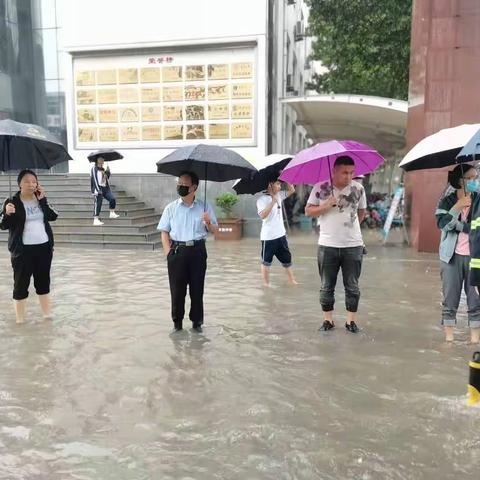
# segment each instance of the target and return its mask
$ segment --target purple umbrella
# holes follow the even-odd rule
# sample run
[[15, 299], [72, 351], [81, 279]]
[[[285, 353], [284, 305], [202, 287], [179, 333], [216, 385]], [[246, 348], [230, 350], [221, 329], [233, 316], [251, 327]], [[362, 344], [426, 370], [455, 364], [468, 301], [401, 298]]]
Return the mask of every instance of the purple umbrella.
[[307, 149], [302, 150], [290, 161], [281, 174], [280, 179], [292, 184], [315, 184], [322, 181], [331, 180], [331, 174], [335, 161], [338, 157], [346, 155], [352, 158], [355, 163], [355, 176], [363, 175], [371, 173], [385, 160], [378, 152], [368, 145], [349, 140], [343, 140], [341, 141], [333, 140], [327, 142], [319, 143]]

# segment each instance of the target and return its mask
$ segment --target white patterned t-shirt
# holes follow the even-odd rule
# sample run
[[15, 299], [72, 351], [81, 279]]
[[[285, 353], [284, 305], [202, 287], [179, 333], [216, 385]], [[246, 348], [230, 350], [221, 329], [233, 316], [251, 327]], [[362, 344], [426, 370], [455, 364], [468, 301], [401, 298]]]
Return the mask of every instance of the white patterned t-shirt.
[[[337, 200], [337, 205], [333, 207], [326, 213], [318, 217], [318, 223], [320, 230], [318, 245], [340, 248], [363, 246], [364, 244], [358, 218], [358, 209], [366, 209], [367, 203], [364, 187], [358, 182], [352, 181], [348, 186], [341, 190], [333, 186], [333, 194]], [[308, 204], [319, 206], [326, 202], [332, 193], [332, 186], [327, 182], [316, 184], [313, 189], [308, 200]]]

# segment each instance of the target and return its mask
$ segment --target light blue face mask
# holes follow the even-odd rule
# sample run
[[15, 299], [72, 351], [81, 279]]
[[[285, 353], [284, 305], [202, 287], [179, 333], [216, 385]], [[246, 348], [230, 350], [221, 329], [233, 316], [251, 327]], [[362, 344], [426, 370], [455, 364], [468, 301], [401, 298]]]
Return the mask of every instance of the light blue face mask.
[[469, 193], [480, 192], [480, 181], [476, 179], [474, 180], [469, 180], [466, 182], [465, 183], [465, 189], [467, 193]]

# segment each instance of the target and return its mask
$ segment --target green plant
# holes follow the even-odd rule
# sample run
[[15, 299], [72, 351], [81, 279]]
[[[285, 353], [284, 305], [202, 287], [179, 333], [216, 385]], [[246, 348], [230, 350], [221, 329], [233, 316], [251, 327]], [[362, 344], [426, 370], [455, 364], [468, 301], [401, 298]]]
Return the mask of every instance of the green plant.
[[225, 192], [216, 197], [216, 204], [222, 211], [224, 218], [229, 218], [232, 214], [232, 210], [238, 201], [238, 197], [234, 194], [229, 192]]

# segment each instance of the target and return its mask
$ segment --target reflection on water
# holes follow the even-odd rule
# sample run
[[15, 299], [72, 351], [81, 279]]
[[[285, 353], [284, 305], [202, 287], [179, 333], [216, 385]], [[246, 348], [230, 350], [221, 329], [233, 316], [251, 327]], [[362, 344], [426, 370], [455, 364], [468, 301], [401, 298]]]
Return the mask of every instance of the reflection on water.
[[261, 289], [256, 241], [210, 245], [206, 293], [206, 322], [203, 336], [187, 330], [172, 336], [166, 266], [160, 252], [79, 252], [57, 249], [54, 264], [55, 322], [43, 323], [32, 294], [27, 325], [15, 326], [10, 304], [11, 272], [7, 252], [0, 251], [0, 479], [93, 479], [235, 479], [441, 479], [477, 478], [480, 458], [479, 410], [465, 408], [467, 364], [472, 352], [466, 329], [454, 346], [445, 346], [438, 325], [440, 301], [438, 266], [434, 255], [421, 255], [397, 248], [369, 247], [362, 282], [361, 332], [357, 336], [344, 332], [343, 293], [337, 293], [337, 330], [324, 335], [316, 331], [321, 319], [314, 239], [291, 239], [296, 271], [300, 286], [289, 287], [279, 265], [272, 268], [272, 289]]

